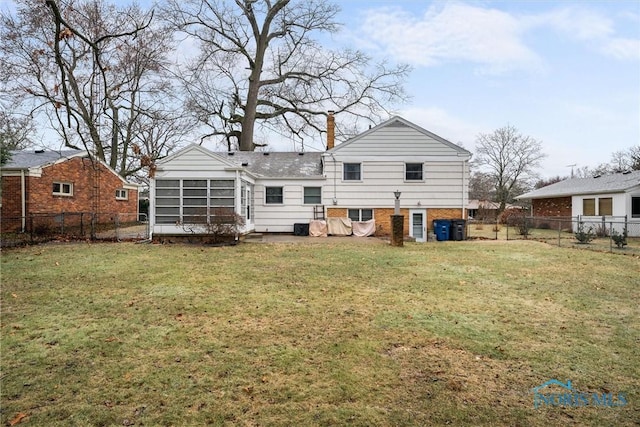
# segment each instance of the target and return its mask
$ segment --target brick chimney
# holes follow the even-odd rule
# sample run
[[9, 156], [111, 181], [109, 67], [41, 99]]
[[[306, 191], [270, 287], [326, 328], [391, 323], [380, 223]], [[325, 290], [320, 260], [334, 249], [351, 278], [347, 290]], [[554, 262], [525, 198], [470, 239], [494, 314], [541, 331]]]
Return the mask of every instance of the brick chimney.
[[333, 110], [329, 110], [327, 117], [327, 150], [334, 148], [335, 140], [335, 119]]

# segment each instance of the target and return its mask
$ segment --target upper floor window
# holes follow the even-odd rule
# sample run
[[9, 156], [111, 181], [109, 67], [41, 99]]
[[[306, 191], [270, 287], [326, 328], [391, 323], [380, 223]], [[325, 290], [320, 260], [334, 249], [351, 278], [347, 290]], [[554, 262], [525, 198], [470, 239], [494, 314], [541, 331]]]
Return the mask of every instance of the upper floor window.
[[266, 187], [266, 195], [265, 200], [266, 204], [283, 204], [283, 187]]
[[59, 182], [54, 182], [53, 185], [52, 194], [55, 195], [72, 196], [73, 194], [73, 184], [71, 183]]
[[321, 197], [321, 187], [304, 187], [304, 204], [322, 204]]
[[124, 189], [116, 189], [115, 192], [115, 196], [116, 200], [128, 200], [128, 190]]
[[423, 181], [423, 163], [405, 163], [405, 181]]
[[348, 181], [348, 180], [353, 181], [361, 181], [361, 163], [343, 163], [343, 180]]

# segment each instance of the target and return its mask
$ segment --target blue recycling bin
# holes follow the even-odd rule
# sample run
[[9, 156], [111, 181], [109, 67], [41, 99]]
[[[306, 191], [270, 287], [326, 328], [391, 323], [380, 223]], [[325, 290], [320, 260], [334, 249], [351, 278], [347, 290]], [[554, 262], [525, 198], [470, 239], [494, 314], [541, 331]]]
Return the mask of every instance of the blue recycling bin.
[[439, 241], [445, 241], [449, 240], [450, 236], [450, 231], [451, 221], [446, 219], [437, 219], [433, 221], [434, 231], [436, 235], [436, 239]]

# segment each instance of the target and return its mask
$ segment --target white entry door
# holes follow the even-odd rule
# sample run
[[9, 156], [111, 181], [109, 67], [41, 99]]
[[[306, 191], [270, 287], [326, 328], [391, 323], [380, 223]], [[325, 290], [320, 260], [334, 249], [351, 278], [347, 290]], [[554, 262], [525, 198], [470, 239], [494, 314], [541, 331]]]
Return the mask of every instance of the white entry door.
[[426, 209], [410, 209], [409, 231], [409, 235], [414, 238], [418, 242], [426, 242]]

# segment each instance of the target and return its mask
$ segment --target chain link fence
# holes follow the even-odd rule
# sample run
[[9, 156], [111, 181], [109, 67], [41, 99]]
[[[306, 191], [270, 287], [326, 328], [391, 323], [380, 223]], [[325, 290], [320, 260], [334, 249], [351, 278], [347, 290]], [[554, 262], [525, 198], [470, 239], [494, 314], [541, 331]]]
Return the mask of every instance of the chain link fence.
[[0, 224], [0, 247], [12, 247], [46, 242], [55, 240], [62, 241], [80, 240], [105, 241], [119, 241], [128, 240], [135, 241], [148, 239], [149, 233], [149, 225], [146, 214], [126, 213], [59, 212], [61, 213], [34, 214], [24, 217], [2, 217]]
[[508, 218], [505, 222], [491, 221], [478, 221], [472, 220], [467, 222], [467, 238], [472, 239], [501, 240], [534, 240], [564, 247], [640, 255], [640, 219], [635, 219], [630, 220], [626, 217], [525, 217], [521, 216]]

